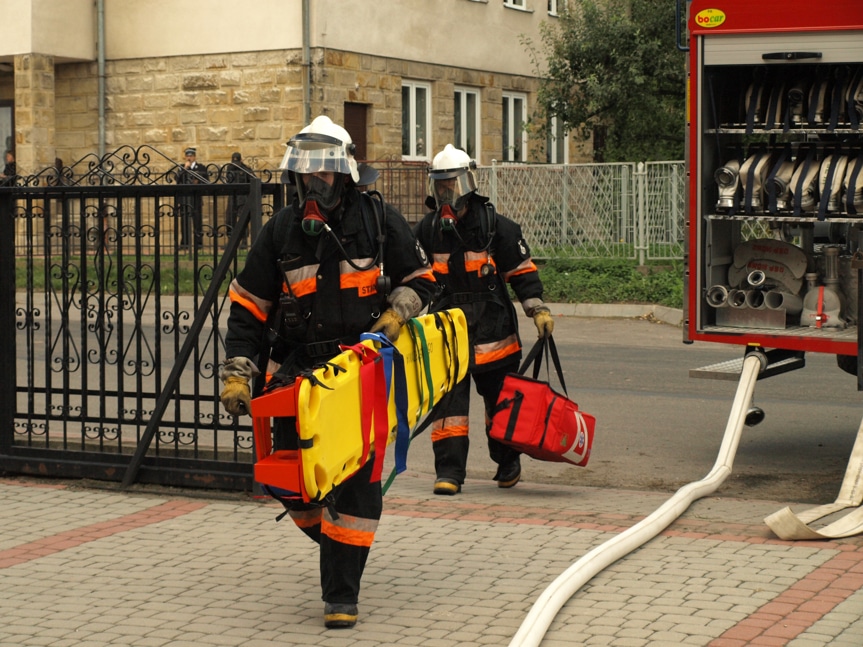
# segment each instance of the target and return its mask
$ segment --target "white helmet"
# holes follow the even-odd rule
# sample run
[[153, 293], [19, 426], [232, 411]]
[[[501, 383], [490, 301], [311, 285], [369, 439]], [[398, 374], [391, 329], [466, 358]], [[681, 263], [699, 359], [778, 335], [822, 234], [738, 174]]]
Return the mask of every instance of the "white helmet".
[[279, 168], [293, 173], [304, 174], [319, 172], [331, 172], [349, 175], [355, 183], [360, 180], [354, 155], [355, 147], [349, 134], [344, 128], [332, 122], [329, 117], [322, 115], [317, 117], [288, 142], [286, 151]]
[[428, 190], [438, 208], [448, 205], [456, 212], [461, 210], [471, 193], [476, 191], [476, 182], [472, 170], [476, 165], [466, 152], [456, 148], [451, 144], [447, 144], [444, 149], [435, 156], [429, 169]]

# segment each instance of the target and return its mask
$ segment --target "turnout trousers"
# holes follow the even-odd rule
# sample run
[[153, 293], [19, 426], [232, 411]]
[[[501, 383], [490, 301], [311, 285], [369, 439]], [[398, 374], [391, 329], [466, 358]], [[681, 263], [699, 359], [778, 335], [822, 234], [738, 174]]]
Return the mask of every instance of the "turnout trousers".
[[[380, 481], [370, 482], [374, 460], [372, 454], [365, 465], [349, 478], [334, 488], [330, 505], [310, 504], [282, 501], [295, 525], [320, 546], [320, 568], [322, 600], [330, 603], [357, 604], [362, 576], [382, 511], [382, 489]], [[278, 444], [278, 432], [274, 437], [275, 444]]]
[[485, 413], [485, 432], [490, 458], [500, 466], [505, 466], [518, 458], [519, 452], [488, 436], [492, 413], [497, 403], [504, 377], [511, 372], [517, 372], [520, 363], [516, 360], [493, 370], [477, 373], [470, 373], [452, 390], [444, 395], [431, 413], [432, 419], [431, 435], [435, 462], [436, 479], [447, 478], [463, 484], [466, 474], [466, 468], [469, 445], [469, 413], [471, 380], [475, 382], [477, 393], [483, 398]]

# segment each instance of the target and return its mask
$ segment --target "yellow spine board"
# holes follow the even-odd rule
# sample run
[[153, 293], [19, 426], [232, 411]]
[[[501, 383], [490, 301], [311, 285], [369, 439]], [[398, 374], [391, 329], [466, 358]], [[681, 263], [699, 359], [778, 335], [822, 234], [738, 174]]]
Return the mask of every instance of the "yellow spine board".
[[[356, 472], [363, 464], [362, 406], [372, 406], [375, 399], [372, 394], [362, 394], [361, 360], [355, 351], [347, 350], [328, 362], [344, 370], [335, 370], [329, 366], [314, 371], [314, 380], [301, 380], [297, 402], [298, 430], [300, 438], [304, 485], [310, 500], [321, 500], [334, 487]], [[403, 328], [395, 346], [404, 359], [408, 426], [412, 429], [443, 395], [466, 375], [469, 358], [466, 318], [460, 309], [451, 309], [436, 315], [426, 315], [410, 320]], [[395, 389], [396, 375], [390, 381], [387, 416], [388, 442], [395, 441], [398, 424], [396, 410]], [[366, 340], [361, 343], [375, 350], [380, 350], [380, 342]], [[373, 448], [373, 436], [365, 441]], [[373, 434], [374, 424], [368, 433]]]
[[[404, 359], [408, 398], [408, 424], [411, 429], [415, 428], [420, 420], [440, 399], [447, 392], [467, 374], [469, 355], [466, 319], [462, 309], [454, 308], [435, 315], [427, 315], [410, 320], [403, 328], [395, 346]], [[389, 416], [390, 442], [394, 437], [397, 422], [395, 399], [395, 392], [391, 385], [389, 397]], [[424, 363], [427, 355], [428, 364]]]

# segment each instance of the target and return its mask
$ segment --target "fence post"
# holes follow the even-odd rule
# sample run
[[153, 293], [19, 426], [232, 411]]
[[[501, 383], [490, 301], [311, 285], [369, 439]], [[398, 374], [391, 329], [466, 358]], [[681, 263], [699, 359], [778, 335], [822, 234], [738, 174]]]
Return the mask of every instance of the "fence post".
[[497, 185], [496, 160], [492, 159], [490, 183], [489, 200], [496, 206], [498, 205], [497, 194]]
[[561, 174], [560, 174], [562, 186], [561, 194], [562, 204], [561, 212], [562, 216], [561, 229], [561, 250], [565, 241], [567, 240], [567, 227], [569, 216], [569, 206], [568, 185], [569, 169], [568, 165], [561, 165]]
[[262, 228], [262, 215], [261, 202], [262, 198], [261, 185], [261, 180], [257, 177], [250, 178], [248, 203], [250, 206], [250, 244], [253, 244], [257, 238]]
[[12, 359], [0, 363], [0, 454], [6, 454], [11, 447], [14, 434], [14, 421], [16, 409], [16, 335], [15, 252], [14, 248], [15, 236], [15, 223], [11, 190], [0, 191], [0, 356]]
[[680, 239], [679, 230], [679, 224], [682, 220], [679, 210], [681, 204], [680, 195], [680, 166], [676, 163], [671, 163], [672, 170], [671, 183], [671, 210], [670, 208], [672, 236], [669, 242], [675, 242]]
[[[628, 162], [620, 166], [621, 176], [620, 186], [621, 198], [619, 220], [617, 228], [615, 232], [617, 236], [617, 243], [624, 244], [630, 242], [630, 235], [631, 235], [631, 241], [635, 246], [637, 234], [635, 228], [634, 210], [631, 205], [631, 199], [634, 193], [633, 182], [630, 172], [631, 165]], [[629, 233], [628, 228], [632, 223], [632, 234]]]
[[646, 167], [644, 162], [638, 162], [635, 173], [636, 179], [636, 249], [638, 253], [638, 264], [641, 266], [645, 265], [646, 260], [647, 242], [647, 211], [646, 207], [647, 197]]

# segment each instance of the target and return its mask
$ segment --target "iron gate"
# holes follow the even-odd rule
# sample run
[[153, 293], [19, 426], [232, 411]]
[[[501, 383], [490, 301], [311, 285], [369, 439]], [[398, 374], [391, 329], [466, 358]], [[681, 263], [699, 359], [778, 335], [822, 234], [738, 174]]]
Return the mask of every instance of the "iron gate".
[[0, 187], [0, 358], [0, 424], [0, 470], [9, 473], [232, 489], [251, 489], [252, 435], [248, 417], [238, 421], [220, 409], [218, 370], [223, 358], [222, 325], [228, 313], [227, 286], [243, 262], [250, 234], [285, 203], [284, 187], [265, 172], [248, 172], [233, 165], [212, 166], [186, 183], [177, 183], [180, 166], [151, 147], [124, 147], [104, 156], [85, 158], [69, 167], [47, 169], [32, 176], [15, 178], [13, 186]]

